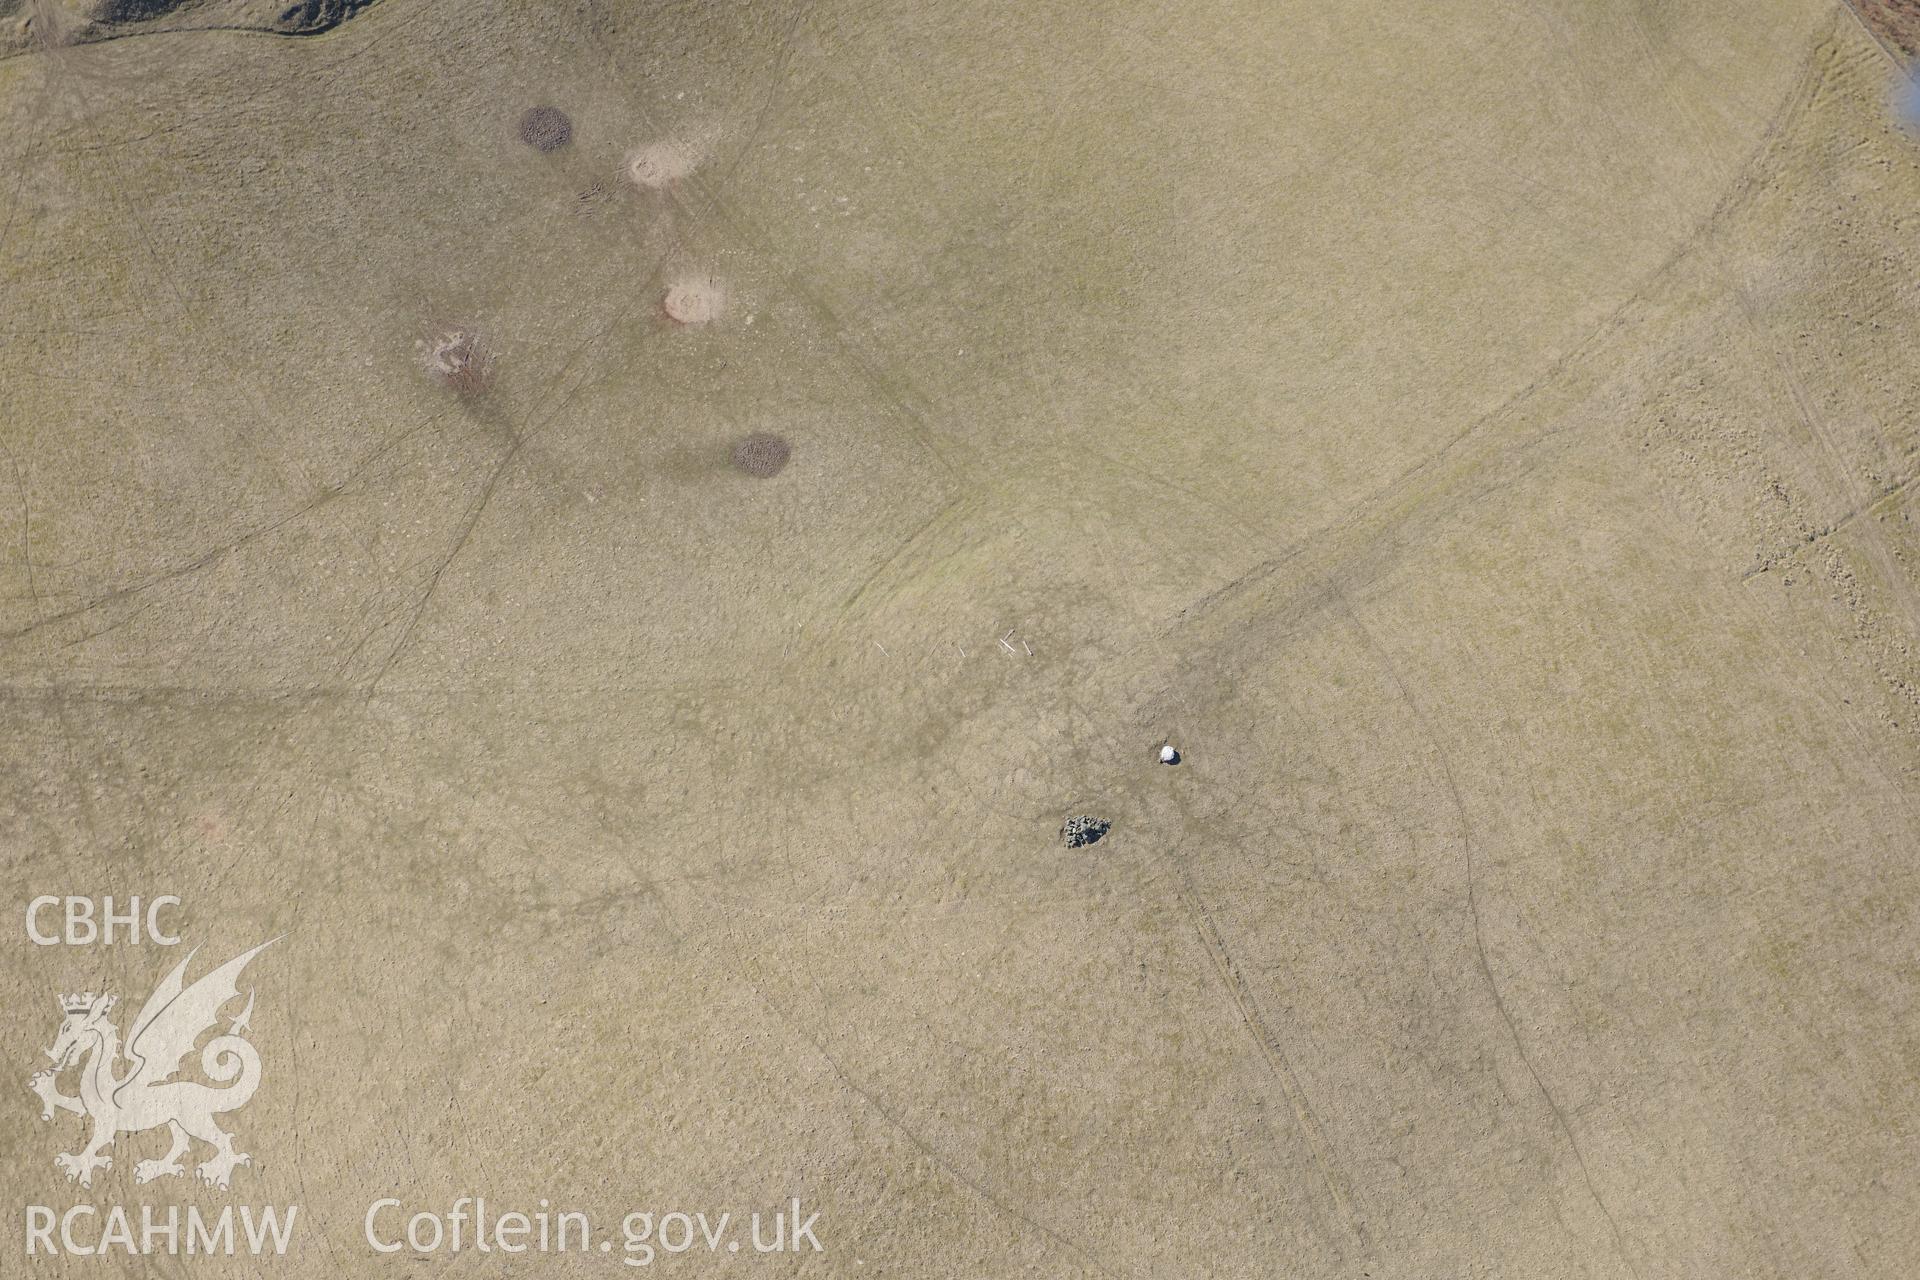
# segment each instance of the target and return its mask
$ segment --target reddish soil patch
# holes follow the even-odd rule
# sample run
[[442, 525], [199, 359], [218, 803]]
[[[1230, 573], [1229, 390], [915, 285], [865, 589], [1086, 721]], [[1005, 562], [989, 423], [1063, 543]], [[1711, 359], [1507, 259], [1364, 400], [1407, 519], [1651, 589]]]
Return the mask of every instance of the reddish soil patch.
[[1848, 0], [1852, 7], [1871, 31], [1910, 67], [1920, 60], [1920, 0]]

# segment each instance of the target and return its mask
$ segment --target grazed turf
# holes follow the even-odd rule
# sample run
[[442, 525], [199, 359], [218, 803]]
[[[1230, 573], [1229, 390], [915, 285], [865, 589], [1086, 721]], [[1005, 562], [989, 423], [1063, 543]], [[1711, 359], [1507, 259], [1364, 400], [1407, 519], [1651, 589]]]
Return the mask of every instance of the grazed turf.
[[[284, 935], [251, 973], [264, 1084], [234, 1124], [254, 1156], [232, 1198], [304, 1206], [288, 1278], [483, 1272], [494, 1258], [392, 1262], [358, 1239], [371, 1200], [574, 1205], [612, 1223], [634, 1208], [820, 1207], [827, 1258], [754, 1258], [756, 1275], [1906, 1277], [1920, 1248], [1920, 1178], [1898, 1117], [1915, 1113], [1920, 627], [1916, 622], [1920, 152], [1886, 114], [1887, 59], [1844, 12], [1799, 0], [1396, 5], [469, 3], [387, 0], [317, 41], [209, 31], [41, 47], [0, 67], [0, 906], [48, 892], [181, 894], [180, 928], [205, 961]], [[32, 946], [17, 915], [0, 971], [0, 1039], [20, 1092], [0, 1113], [0, 1210], [81, 1200], [51, 1163], [78, 1131], [25, 1093], [68, 991], [109, 987], [136, 1009], [174, 952]], [[152, 1134], [120, 1150], [96, 1202], [171, 1204], [171, 1185], [132, 1182]], [[760, 423], [795, 442], [778, 480], [741, 479], [733, 450]], [[565, 103], [572, 141], [542, 157], [515, 130], [532, 103]], [[1069, 848], [1062, 818], [1098, 814], [1110, 835]], [[212, 1257], [195, 1274], [257, 1276], [252, 1259]], [[64, 1279], [119, 1261], [60, 1257], [42, 1269]]]

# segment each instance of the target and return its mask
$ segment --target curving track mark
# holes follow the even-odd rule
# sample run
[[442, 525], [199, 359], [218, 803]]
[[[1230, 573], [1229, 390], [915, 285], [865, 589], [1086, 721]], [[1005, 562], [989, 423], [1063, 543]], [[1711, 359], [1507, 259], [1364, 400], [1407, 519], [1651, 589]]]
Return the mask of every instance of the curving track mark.
[[1170, 855], [1163, 855], [1171, 865], [1178, 894], [1229, 998], [1247, 1032], [1259, 1050], [1263, 1061], [1285, 1098], [1307, 1142], [1339, 1218], [1365, 1254], [1372, 1256], [1374, 1248], [1367, 1226], [1354, 1207], [1355, 1193], [1333, 1158], [1331, 1146], [1283, 1045], [1260, 1013], [1258, 1003], [1225, 944], [1212, 915], [1199, 900], [1185, 867]]
[[999, 1212], [1030, 1229], [1060, 1249], [1080, 1259], [1086, 1265], [1109, 1280], [1119, 1280], [1119, 1273], [1084, 1245], [1073, 1240], [1024, 1211], [970, 1173], [962, 1169], [891, 1110], [876, 1093], [851, 1077], [828, 1047], [784, 1009], [770, 999], [757, 983], [716, 956], [723, 968], [729, 969], [775, 1017], [817, 1054], [848, 1093], [853, 1095], [899, 1133], [933, 1165], [945, 1172]]
[[1552, 1115], [1580, 1171], [1586, 1190], [1607, 1224], [1616, 1254], [1634, 1280], [1640, 1276], [1616, 1217], [1600, 1193], [1577, 1136], [1560, 1102], [1546, 1083], [1527, 1048], [1491, 966], [1484, 935], [1483, 919], [1478, 901], [1473, 829], [1448, 753], [1423, 710], [1402, 679], [1394, 663], [1355, 612], [1345, 593], [1332, 580], [1324, 580], [1325, 591], [1338, 605], [1351, 631], [1392, 685], [1434, 753], [1458, 819], [1470, 926], [1477, 966], [1516, 1053]]
[[[1825, 55], [1830, 40], [1821, 39], [1807, 52], [1807, 69], [1786, 94], [1727, 191], [1693, 229], [1593, 329], [1504, 402], [1471, 421], [1436, 450], [1348, 506], [1345, 514], [1309, 533], [1228, 584], [1202, 596], [1169, 623], [1169, 629], [1205, 615], [1274, 578], [1294, 562], [1322, 549], [1321, 566], [1302, 569], [1306, 574], [1325, 574], [1326, 561], [1340, 556], [1342, 539], [1355, 548], [1378, 543], [1422, 506], [1422, 488], [1446, 497], [1448, 483], [1456, 478], [1442, 473], [1445, 465], [1476, 446], [1481, 460], [1499, 453], [1514, 456], [1555, 436], [1562, 428], [1547, 425], [1514, 439], [1490, 439], [1536, 398], [1553, 389], [1619, 335], [1635, 326], [1648, 299], [1681, 265], [1703, 251], [1712, 232], [1755, 194], [1757, 173], [1789, 127], [1808, 105], [1818, 77], [1813, 71]], [[1473, 459], [1468, 458], [1455, 472], [1468, 475]]]

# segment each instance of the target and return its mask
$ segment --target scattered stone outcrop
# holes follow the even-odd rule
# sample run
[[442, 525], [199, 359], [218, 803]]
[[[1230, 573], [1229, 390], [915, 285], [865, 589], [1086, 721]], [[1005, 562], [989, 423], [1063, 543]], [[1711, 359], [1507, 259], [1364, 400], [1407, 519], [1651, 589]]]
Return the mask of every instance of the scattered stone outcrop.
[[1111, 823], [1104, 819], [1087, 815], [1069, 817], [1062, 826], [1061, 835], [1068, 848], [1078, 848], [1094, 844], [1106, 836], [1111, 828]]

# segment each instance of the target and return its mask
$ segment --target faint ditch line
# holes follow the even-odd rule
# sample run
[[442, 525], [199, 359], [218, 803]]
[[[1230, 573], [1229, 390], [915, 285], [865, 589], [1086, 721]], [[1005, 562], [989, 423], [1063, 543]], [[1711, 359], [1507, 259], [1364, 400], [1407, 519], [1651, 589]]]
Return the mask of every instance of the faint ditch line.
[[1619, 1259], [1636, 1279], [1641, 1275], [1626, 1247], [1626, 1240], [1610, 1207], [1600, 1193], [1578, 1139], [1563, 1108], [1534, 1063], [1492, 969], [1485, 942], [1483, 920], [1478, 902], [1473, 829], [1449, 756], [1419, 703], [1415, 700], [1392, 661], [1356, 613], [1345, 593], [1329, 579], [1323, 581], [1327, 593], [1339, 606], [1354, 634], [1390, 682], [1419, 727], [1437, 761], [1459, 821], [1471, 931], [1477, 964], [1488, 991], [1521, 1062], [1552, 1115], [1578, 1167], [1588, 1193], [1607, 1224]]
[[1285, 1050], [1260, 1013], [1255, 996], [1240, 973], [1211, 914], [1199, 901], [1186, 868], [1173, 862], [1179, 896], [1188, 913], [1203, 945], [1249, 1036], [1259, 1048], [1266, 1067], [1281, 1090], [1305, 1138], [1341, 1222], [1366, 1254], [1373, 1254], [1373, 1244], [1363, 1219], [1354, 1209], [1355, 1192], [1333, 1158], [1332, 1148]]

